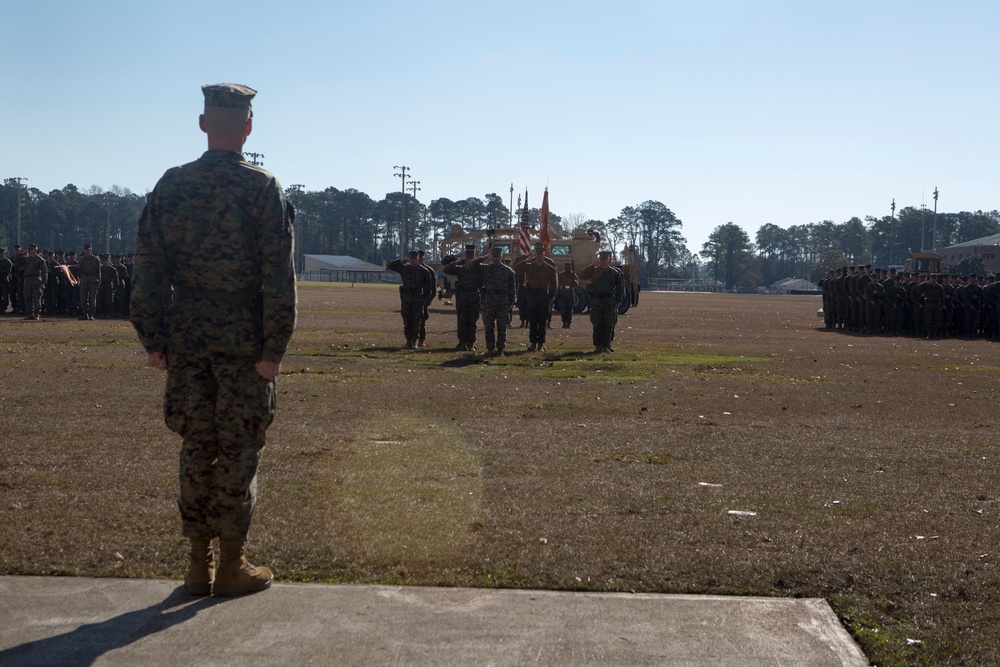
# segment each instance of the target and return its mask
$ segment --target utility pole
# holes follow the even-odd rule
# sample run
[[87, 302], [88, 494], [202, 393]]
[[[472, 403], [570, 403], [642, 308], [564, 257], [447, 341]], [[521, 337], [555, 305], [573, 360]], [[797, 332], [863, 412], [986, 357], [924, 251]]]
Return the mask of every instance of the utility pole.
[[263, 166], [263, 158], [265, 157], [262, 153], [252, 152], [244, 152], [243, 155], [250, 158], [251, 163], [256, 166]]
[[407, 171], [411, 170], [406, 166], [394, 166], [394, 169], [400, 170], [393, 175], [401, 178], [401, 186], [402, 204], [401, 221], [399, 235], [399, 246], [400, 248], [399, 257], [406, 257], [405, 242], [406, 213], [405, 196]]
[[894, 230], [895, 218], [895, 212], [896, 206], [894, 198], [893, 199], [891, 205], [890, 230], [889, 228], [889, 260], [888, 262], [891, 267], [892, 263], [892, 252], [893, 248], [892, 243], [892, 234]]
[[933, 193], [934, 205], [934, 214], [932, 228], [932, 251], [936, 253], [936, 234], [937, 212], [937, 207], [939, 192], [936, 186]]
[[110, 191], [105, 193], [105, 197], [107, 210], [106, 237], [106, 242], [105, 253], [110, 254], [110, 238], [111, 216], [112, 193]]
[[[298, 273], [304, 272], [304, 256], [300, 261], [298, 253], [300, 240], [298, 227], [299, 223], [297, 217], [293, 222], [293, 266], [298, 267]], [[299, 194], [303, 192], [304, 188], [304, 184], [292, 184], [289, 186], [290, 194]]]
[[[416, 204], [416, 192], [422, 189], [416, 186], [420, 185], [420, 181], [411, 180], [406, 182], [410, 185], [411, 192]], [[408, 237], [411, 241], [415, 240], [415, 228], [411, 236], [409, 228], [407, 231]]]
[[5, 184], [14, 187], [17, 198], [16, 236], [16, 242], [19, 246], [22, 242], [21, 235], [21, 209], [22, 203], [21, 186], [21, 182], [27, 180], [27, 178], [21, 177], [13, 177], [5, 179]]

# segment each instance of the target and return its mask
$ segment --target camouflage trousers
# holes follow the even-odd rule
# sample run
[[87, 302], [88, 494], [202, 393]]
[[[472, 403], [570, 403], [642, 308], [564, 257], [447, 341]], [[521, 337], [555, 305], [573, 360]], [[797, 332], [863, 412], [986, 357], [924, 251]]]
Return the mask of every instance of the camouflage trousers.
[[164, 401], [164, 415], [167, 426], [183, 438], [179, 462], [180, 493], [178, 502], [184, 537], [246, 539], [255, 505], [257, 469], [265, 442], [265, 431], [273, 420], [275, 408], [275, 382], [261, 377], [256, 371], [254, 359], [234, 357], [217, 351], [168, 351], [168, 370]]
[[618, 316], [618, 312], [613, 302], [609, 299], [593, 299], [591, 303], [590, 317], [593, 327], [593, 343], [595, 347], [610, 347], [614, 337], [614, 332]]
[[80, 310], [83, 315], [93, 317], [96, 313], [97, 298], [99, 287], [99, 281], [83, 279], [80, 282]]
[[418, 340], [423, 320], [423, 315], [424, 305], [422, 301], [405, 300], [401, 302], [400, 312], [403, 320], [404, 336], [409, 344]]
[[487, 349], [503, 351], [506, 346], [507, 330], [511, 317], [511, 306], [505, 302], [491, 302], [487, 300], [483, 303], [482, 312], [485, 340]]
[[466, 293], [460, 291], [456, 295], [456, 307], [458, 344], [463, 345], [474, 346], [477, 338], [478, 322], [480, 315], [480, 300], [478, 291]]
[[42, 307], [42, 299], [44, 288], [44, 284], [37, 279], [26, 278], [23, 283], [23, 298], [26, 314], [33, 316], [40, 316]]

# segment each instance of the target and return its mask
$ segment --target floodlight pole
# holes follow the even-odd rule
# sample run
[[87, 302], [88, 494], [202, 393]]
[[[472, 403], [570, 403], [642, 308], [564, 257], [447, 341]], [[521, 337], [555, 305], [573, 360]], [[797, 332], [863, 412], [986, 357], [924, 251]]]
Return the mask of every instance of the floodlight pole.
[[244, 152], [243, 154], [251, 159], [251, 163], [256, 166], [263, 166], [263, 158], [265, 157], [262, 153], [252, 152]]

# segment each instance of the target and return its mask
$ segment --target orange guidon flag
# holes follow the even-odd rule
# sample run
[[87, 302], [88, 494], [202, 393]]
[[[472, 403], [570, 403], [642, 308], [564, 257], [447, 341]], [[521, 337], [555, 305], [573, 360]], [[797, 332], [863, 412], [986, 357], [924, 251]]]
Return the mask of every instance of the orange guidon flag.
[[546, 188], [544, 192], [540, 215], [540, 240], [544, 245], [545, 256], [551, 256], [551, 241], [549, 231], [549, 214], [548, 189]]

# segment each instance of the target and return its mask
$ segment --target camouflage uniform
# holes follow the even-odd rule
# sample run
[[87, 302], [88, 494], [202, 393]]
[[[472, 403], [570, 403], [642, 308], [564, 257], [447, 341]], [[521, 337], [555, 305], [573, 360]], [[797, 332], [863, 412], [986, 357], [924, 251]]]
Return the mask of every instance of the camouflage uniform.
[[12, 269], [12, 263], [10, 259], [6, 257], [4, 252], [0, 251], [0, 314], [5, 313], [7, 308], [10, 303], [10, 289], [11, 285], [10, 280], [10, 276]]
[[108, 261], [108, 255], [102, 255], [100, 271], [100, 282], [97, 294], [97, 304], [96, 311], [99, 318], [107, 318], [115, 316], [115, 303], [116, 295], [119, 289], [119, 280], [117, 271]]
[[101, 264], [98, 256], [86, 253], [79, 257], [78, 264], [80, 295], [80, 307], [82, 318], [90, 320], [94, 319], [97, 309], [97, 295], [100, 287], [101, 271]]
[[39, 254], [29, 254], [24, 257], [22, 269], [23, 300], [27, 319], [40, 319], [41, 313], [43, 292], [47, 277], [48, 270], [46, 262]]
[[525, 314], [529, 324], [529, 351], [544, 347], [546, 340], [546, 332], [552, 309], [552, 303], [558, 287], [557, 270], [548, 258], [540, 263], [534, 259], [528, 260], [526, 255], [515, 260], [513, 271], [524, 278], [525, 306]]
[[455, 298], [457, 319], [458, 349], [471, 351], [475, 349], [477, 334], [477, 325], [480, 314], [480, 276], [471, 266], [475, 251], [473, 246], [472, 250], [466, 250], [466, 257], [447, 264], [443, 270], [443, 274], [456, 276], [456, 294]]
[[577, 302], [575, 290], [578, 285], [578, 277], [571, 267], [567, 266], [564, 271], [558, 274], [558, 282], [557, 301], [563, 324], [563, 328], [571, 328], [573, 312]]
[[590, 316], [593, 327], [593, 343], [596, 351], [613, 351], [611, 344], [614, 338], [615, 328], [618, 315], [618, 308], [624, 296], [624, 280], [621, 272], [613, 266], [604, 267], [589, 265], [580, 272], [580, 279], [591, 279], [592, 290]]
[[400, 274], [401, 278], [401, 285], [399, 289], [401, 303], [400, 310], [403, 321], [404, 334], [407, 349], [415, 348], [420, 335], [420, 328], [423, 321], [423, 313], [426, 306], [433, 297], [435, 286], [433, 279], [425, 268], [417, 262], [417, 252], [412, 250], [407, 261], [400, 259], [390, 261], [387, 265], [388, 269]]
[[483, 263], [484, 258], [478, 258], [471, 262], [481, 280], [482, 288], [482, 315], [485, 339], [488, 353], [502, 355], [506, 345], [506, 336], [511, 317], [511, 311], [516, 299], [516, 277], [514, 271], [503, 263]]
[[164, 401], [165, 424], [184, 438], [180, 456], [180, 510], [185, 537], [245, 540], [255, 504], [257, 469], [266, 434], [275, 412], [275, 380], [262, 377], [254, 367], [257, 360], [281, 363], [296, 321], [295, 275], [292, 257], [293, 208], [285, 200], [280, 184], [272, 174], [246, 161], [238, 151], [210, 149], [196, 161], [167, 171], [151, 193], [139, 222], [130, 315], [145, 350], [167, 354], [168, 373]]

